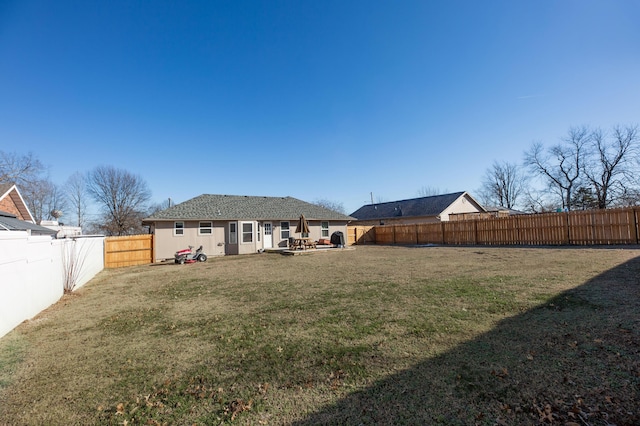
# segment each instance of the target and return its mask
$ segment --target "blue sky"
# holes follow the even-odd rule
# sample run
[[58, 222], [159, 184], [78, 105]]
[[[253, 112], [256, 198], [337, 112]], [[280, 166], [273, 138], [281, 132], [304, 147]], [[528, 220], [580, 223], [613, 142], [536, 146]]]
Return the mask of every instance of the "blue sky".
[[349, 214], [373, 197], [392, 200], [416, 197], [422, 186], [452, 191], [475, 191], [493, 160], [519, 162], [532, 142], [555, 143], [575, 124], [602, 127], [640, 123], [640, 2], [634, 0], [422, 1], [69, 1], [0, 0], [0, 150], [21, 153], [34, 152], [49, 168], [52, 181], [61, 184], [76, 171], [85, 172], [99, 165], [112, 165], [140, 175], [149, 184], [155, 202], [170, 198], [180, 202], [204, 193], [247, 195], [291, 196], [308, 201], [327, 199], [342, 203]]

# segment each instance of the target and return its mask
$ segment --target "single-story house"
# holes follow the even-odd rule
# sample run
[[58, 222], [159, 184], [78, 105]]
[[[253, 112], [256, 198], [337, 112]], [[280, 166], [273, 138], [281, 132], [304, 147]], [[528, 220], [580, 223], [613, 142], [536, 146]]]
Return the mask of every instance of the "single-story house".
[[329, 239], [333, 232], [340, 231], [347, 237], [347, 226], [354, 218], [326, 208], [291, 197], [242, 196], [204, 194], [156, 213], [144, 219], [143, 224], [149, 226], [154, 236], [155, 261], [172, 258], [176, 251], [186, 248], [190, 245], [196, 247], [202, 246], [207, 256], [255, 253], [265, 249], [287, 246], [290, 237], [301, 237], [295, 232], [298, 219], [303, 213], [309, 224], [309, 238], [314, 240]]
[[4, 183], [0, 183], [0, 210], [7, 213], [14, 215], [16, 219], [33, 223], [35, 223], [35, 221], [25, 202], [15, 184]]
[[0, 211], [0, 232], [7, 231], [25, 231], [32, 235], [47, 235], [56, 238], [57, 231], [33, 223], [28, 221], [21, 220], [14, 214], [8, 212]]
[[364, 205], [350, 215], [358, 220], [354, 224], [361, 225], [378, 225], [401, 224], [432, 223], [449, 220], [449, 215], [464, 213], [473, 213], [486, 212], [483, 206], [468, 193], [464, 191], [454, 193], [395, 201]]

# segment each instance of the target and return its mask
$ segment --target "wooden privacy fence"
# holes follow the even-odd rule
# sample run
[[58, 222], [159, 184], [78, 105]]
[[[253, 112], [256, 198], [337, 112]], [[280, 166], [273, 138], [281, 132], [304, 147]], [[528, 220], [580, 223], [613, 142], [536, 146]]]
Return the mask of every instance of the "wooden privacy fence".
[[593, 245], [638, 244], [640, 240], [638, 229], [638, 217], [640, 209], [633, 208], [601, 210], [525, 215], [516, 215], [508, 217], [487, 219], [404, 225], [386, 225], [370, 227], [349, 226], [349, 244], [360, 244], [371, 242], [378, 244], [404, 244], [411, 245], [430, 244], [473, 245]]
[[375, 226], [348, 226], [347, 233], [347, 244], [350, 245], [361, 244], [365, 244], [369, 243], [372, 244], [376, 243], [375, 230]]
[[105, 240], [105, 247], [104, 251], [105, 259], [104, 263], [106, 268], [113, 268], [138, 265], [143, 264], [148, 264], [153, 262], [153, 234], [146, 234], [144, 235], [138, 235], [114, 237], [107, 237]]

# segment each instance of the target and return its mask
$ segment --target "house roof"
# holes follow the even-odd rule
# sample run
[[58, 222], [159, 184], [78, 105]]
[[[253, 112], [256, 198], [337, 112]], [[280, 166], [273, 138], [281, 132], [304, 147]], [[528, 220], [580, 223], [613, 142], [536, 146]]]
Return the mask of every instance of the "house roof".
[[289, 219], [291, 220], [298, 219], [303, 213], [307, 220], [342, 220], [347, 221], [354, 220], [354, 218], [326, 208], [291, 197], [244, 196], [204, 194], [154, 214], [143, 221], [147, 223], [157, 221], [188, 220], [277, 220]]
[[0, 211], [0, 231], [30, 231], [32, 235], [48, 235], [55, 236], [58, 231], [48, 228], [18, 219], [16, 215], [2, 211]]
[[34, 222], [34, 219], [25, 202], [15, 184], [9, 183], [0, 183], [0, 201], [8, 197], [11, 199], [15, 207], [22, 217], [31, 221]]
[[402, 217], [435, 216], [439, 215], [459, 198], [467, 193], [463, 191], [447, 194], [401, 200], [374, 204], [364, 205], [350, 215], [360, 220], [368, 220], [389, 219]]

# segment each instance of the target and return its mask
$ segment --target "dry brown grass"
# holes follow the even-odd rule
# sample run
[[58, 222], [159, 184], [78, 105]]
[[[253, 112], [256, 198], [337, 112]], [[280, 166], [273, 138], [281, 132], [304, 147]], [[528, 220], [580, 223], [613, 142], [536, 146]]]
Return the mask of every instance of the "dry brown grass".
[[291, 257], [268, 254], [211, 259], [206, 264], [146, 266], [104, 271], [93, 281], [0, 340], [0, 424], [215, 424], [231, 422], [242, 424], [530, 424], [574, 422], [578, 424], [639, 423], [639, 294], [640, 250], [627, 249], [391, 247], [364, 247], [356, 250]]

